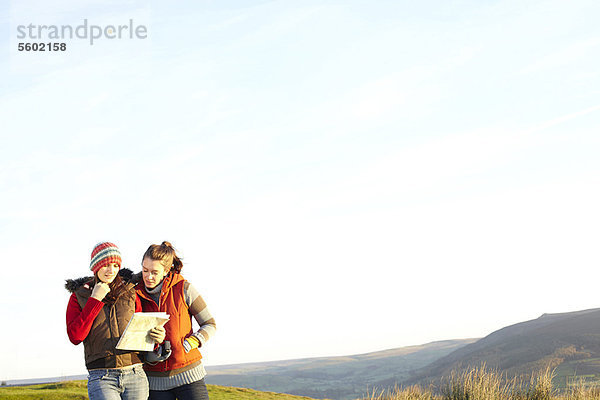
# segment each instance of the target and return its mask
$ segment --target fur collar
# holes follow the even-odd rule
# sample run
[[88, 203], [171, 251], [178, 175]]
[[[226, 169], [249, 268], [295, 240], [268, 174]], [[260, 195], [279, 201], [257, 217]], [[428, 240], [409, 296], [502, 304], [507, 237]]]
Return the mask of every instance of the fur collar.
[[[90, 276], [73, 279], [66, 279], [65, 287], [69, 292], [73, 293], [79, 288], [87, 283], [93, 283], [95, 277], [91, 276]], [[136, 284], [141, 281], [141, 273], [135, 274], [130, 270], [126, 268], [120, 268], [119, 274], [124, 281]]]

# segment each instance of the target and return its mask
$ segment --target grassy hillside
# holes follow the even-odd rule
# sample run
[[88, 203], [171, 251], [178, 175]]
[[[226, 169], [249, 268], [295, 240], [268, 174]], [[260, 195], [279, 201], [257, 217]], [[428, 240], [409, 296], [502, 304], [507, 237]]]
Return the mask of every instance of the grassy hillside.
[[355, 399], [363, 395], [371, 388], [381, 386], [380, 382], [384, 380], [398, 382], [409, 376], [412, 372], [457, 349], [475, 341], [475, 339], [466, 339], [435, 342], [423, 345], [406, 347], [358, 355], [339, 357], [329, 357], [234, 365], [208, 368], [207, 382], [220, 385], [251, 388], [257, 390], [267, 390], [317, 398]]
[[600, 381], [600, 308], [575, 312], [556, 314], [545, 314], [536, 319], [505, 327], [476, 342], [463, 347], [441, 358], [419, 371], [407, 383], [423, 382], [449, 375], [453, 371], [479, 367], [483, 364], [512, 376], [517, 376], [549, 367], [556, 370], [555, 385], [559, 387], [565, 387], [571, 382], [583, 377], [589, 381]]
[[[552, 382], [555, 371], [548, 370], [537, 373], [531, 374], [524, 380], [507, 379], [505, 375], [489, 369], [479, 368], [442, 378], [438, 385], [424, 388], [420, 386], [414, 386], [406, 388], [397, 388], [384, 392], [376, 391], [361, 399], [366, 400], [600, 400], [600, 389], [596, 387], [590, 387], [581, 383], [566, 390], [560, 391], [553, 387]], [[73, 381], [64, 383], [15, 387], [0, 387], [0, 400], [7, 399], [36, 400], [58, 400], [87, 399], [85, 381]], [[310, 400], [309, 398], [296, 396], [243, 389], [208, 385], [210, 400]]]
[[[38, 385], [13, 387], [0, 387], [0, 400], [10, 399], [19, 400], [81, 400], [88, 399], [86, 385], [87, 381], [73, 381], [68, 382]], [[269, 392], [261, 392], [248, 389], [208, 385], [209, 396], [211, 400], [310, 400], [310, 398]]]

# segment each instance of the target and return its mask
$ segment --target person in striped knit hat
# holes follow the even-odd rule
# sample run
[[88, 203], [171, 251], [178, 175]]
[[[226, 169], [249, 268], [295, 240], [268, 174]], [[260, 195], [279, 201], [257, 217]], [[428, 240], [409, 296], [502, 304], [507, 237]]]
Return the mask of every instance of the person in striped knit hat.
[[[88, 394], [90, 400], [146, 400], [149, 394], [148, 381], [142, 367], [143, 356], [139, 351], [117, 350], [116, 346], [134, 312], [142, 311], [140, 300], [136, 297], [135, 284], [132, 280], [133, 274], [129, 269], [121, 269], [121, 254], [117, 246], [110, 242], [100, 242], [94, 248], [91, 255], [90, 269], [95, 276], [68, 280], [65, 286], [72, 294], [69, 300], [66, 313], [67, 333], [71, 342], [76, 345], [83, 342], [86, 367], [89, 371], [88, 380]], [[157, 327], [150, 331], [150, 336], [158, 343], [163, 342], [165, 335], [165, 328]]]
[[[204, 379], [206, 372], [201, 361], [202, 356], [199, 350], [214, 334], [216, 330], [215, 321], [199, 293], [193, 285], [180, 275], [183, 264], [170, 243], [165, 241], [160, 245], [152, 244], [142, 257], [142, 281], [135, 287], [142, 304], [142, 309], [146, 312], [164, 311], [171, 316], [165, 326], [166, 330], [165, 344], [170, 345], [171, 351], [170, 355], [166, 360], [153, 364], [145, 364], [144, 368], [148, 377], [150, 390], [150, 400], [205, 400], [209, 398]], [[192, 328], [192, 317], [198, 323], [199, 329], [195, 331]]]

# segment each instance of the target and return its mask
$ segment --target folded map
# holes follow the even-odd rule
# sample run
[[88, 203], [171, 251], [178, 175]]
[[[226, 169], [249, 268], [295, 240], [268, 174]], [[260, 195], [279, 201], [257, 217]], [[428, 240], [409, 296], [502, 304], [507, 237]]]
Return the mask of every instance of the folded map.
[[155, 343], [148, 334], [151, 329], [158, 326], [164, 326], [169, 319], [169, 315], [163, 312], [141, 312], [137, 313], [134, 313], [120, 339], [115, 349], [126, 350], [151, 351], [154, 349]]

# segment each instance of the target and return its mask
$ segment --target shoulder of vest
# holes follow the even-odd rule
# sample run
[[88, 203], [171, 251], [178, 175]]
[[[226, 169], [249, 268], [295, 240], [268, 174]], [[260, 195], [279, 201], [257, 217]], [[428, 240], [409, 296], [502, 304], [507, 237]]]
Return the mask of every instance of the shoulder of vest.
[[189, 286], [189, 282], [186, 280], [182, 279], [182, 280], [178, 282], [174, 285], [171, 287], [174, 288], [172, 289], [177, 288], [177, 290], [181, 290], [182, 292], [186, 291]]

